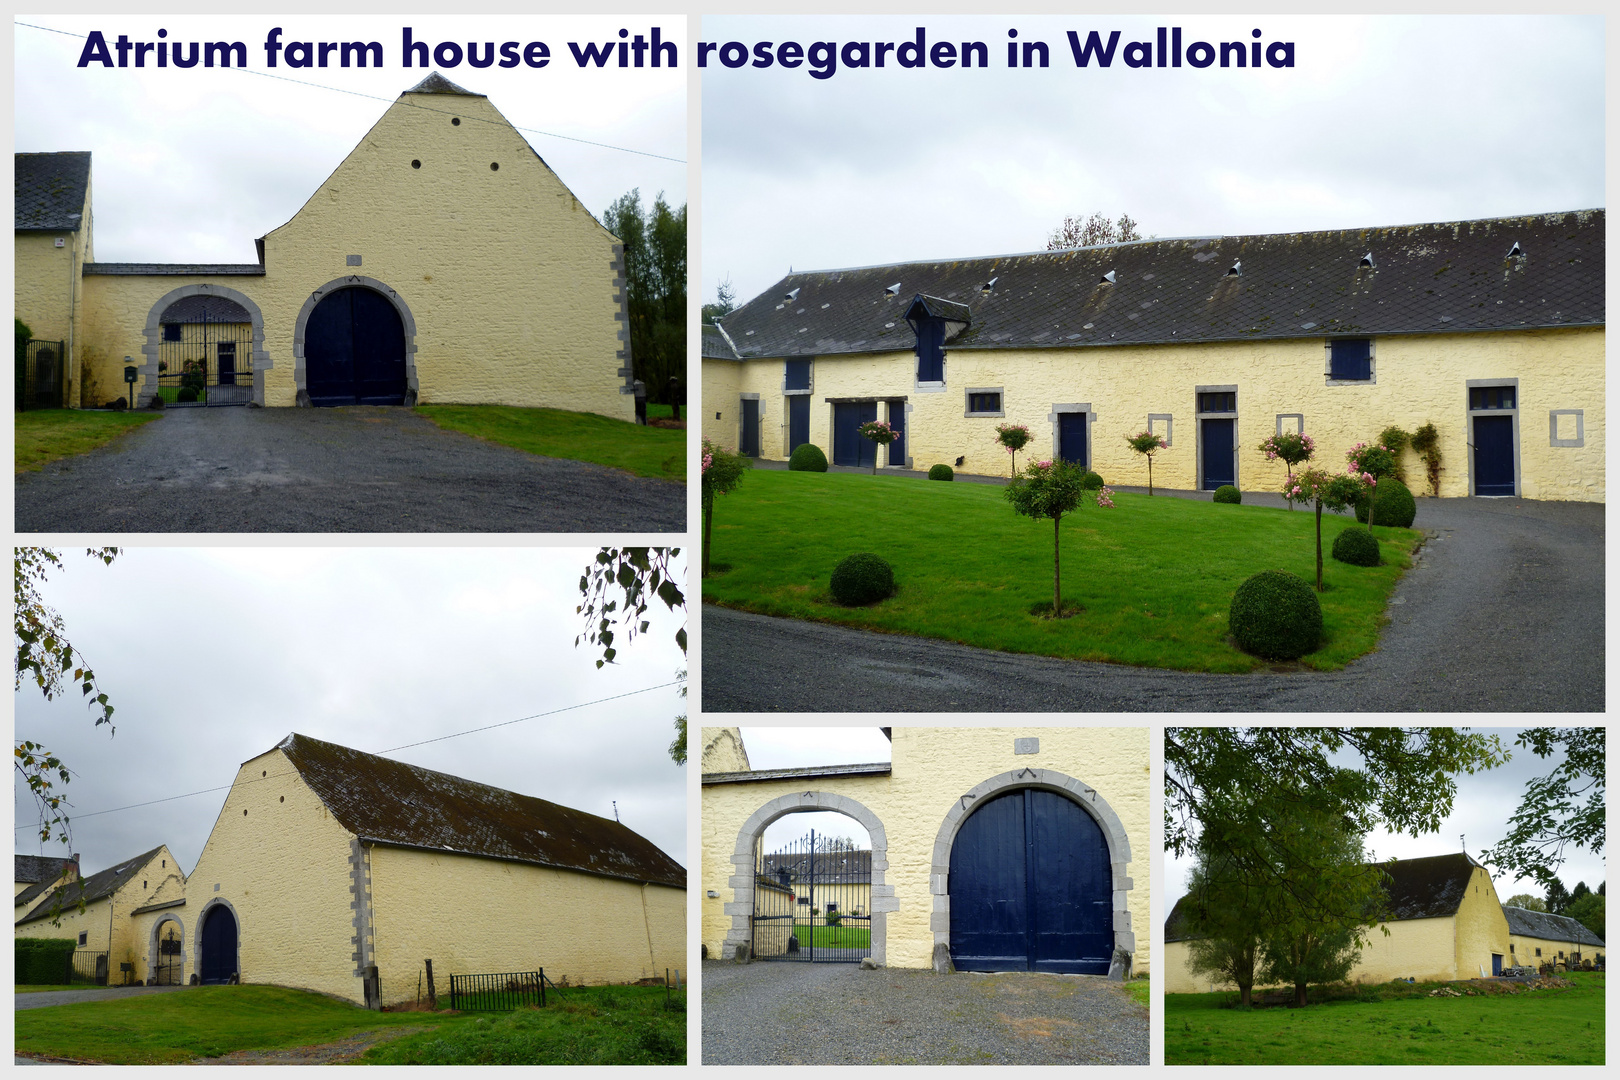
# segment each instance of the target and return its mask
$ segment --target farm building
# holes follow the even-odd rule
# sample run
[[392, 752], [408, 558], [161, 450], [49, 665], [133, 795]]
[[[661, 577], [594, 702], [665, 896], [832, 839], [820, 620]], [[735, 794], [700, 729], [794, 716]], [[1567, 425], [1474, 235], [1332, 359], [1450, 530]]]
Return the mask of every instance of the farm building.
[[42, 893], [64, 878], [70, 881], [78, 877], [78, 855], [67, 858], [40, 856], [15, 855], [15, 872], [14, 903], [19, 907], [30, 905]]
[[[1354, 982], [1377, 983], [1410, 978], [1420, 981], [1446, 981], [1492, 975], [1515, 963], [1509, 922], [1487, 870], [1464, 852], [1454, 854], [1381, 863], [1388, 898], [1387, 935], [1374, 927], [1349, 978]], [[1190, 972], [1188, 942], [1193, 938], [1187, 926], [1191, 897], [1183, 896], [1165, 922], [1167, 993], [1201, 993], [1228, 988]]]
[[134, 403], [304, 405], [452, 403], [546, 406], [634, 420], [624, 285], [623, 245], [603, 228], [489, 100], [433, 74], [401, 95], [293, 218], [256, 240], [258, 261], [245, 265], [95, 262], [90, 152], [16, 154], [16, 314], [34, 333], [26, 392], [34, 405], [100, 406], [126, 395], [125, 367], [136, 368]]
[[[160, 957], [157, 934], [166, 917], [156, 914], [182, 904], [187, 879], [165, 844], [84, 878], [75, 880], [43, 894], [15, 923], [16, 937], [75, 939], [79, 953], [75, 963], [83, 975], [120, 981], [120, 964], [132, 964], [130, 979], [157, 978], [153, 958]], [[170, 959], [165, 982], [179, 982], [178, 963]]]
[[[1111, 483], [1146, 483], [1146, 465], [1124, 438], [1151, 429], [1169, 444], [1154, 459], [1155, 483], [1178, 489], [1279, 489], [1286, 472], [1256, 448], [1274, 433], [1308, 432], [1329, 469], [1343, 465], [1345, 451], [1395, 425], [1411, 432], [1431, 423], [1438, 437], [1438, 495], [1604, 501], [1605, 213], [1602, 209], [1535, 216], [1318, 232], [1151, 240], [1059, 251], [794, 273], [704, 330], [703, 349], [704, 437], [752, 456], [783, 460], [801, 443], [815, 443], [837, 464], [919, 469], [942, 463], [973, 474], [1006, 475], [1009, 459], [994, 435], [999, 424], [1022, 424], [1030, 431], [1027, 461], [1061, 457], [1099, 472]], [[884, 450], [858, 435], [859, 425], [881, 418], [902, 434]], [[1415, 493], [1427, 491], [1426, 465], [1408, 451], [1404, 464]]]
[[1572, 964], [1577, 966], [1586, 961], [1601, 965], [1604, 961], [1606, 948], [1603, 940], [1574, 918], [1504, 905], [1503, 910], [1509, 926], [1509, 963], [1515, 965], [1540, 966], [1545, 963]]
[[[889, 763], [764, 770], [749, 769], [741, 735], [736, 728], [705, 728], [702, 785], [703, 879], [702, 938], [706, 956], [728, 959], [869, 959], [879, 965], [950, 970], [1032, 970], [1122, 976], [1149, 969], [1149, 942], [1132, 931], [1146, 924], [1149, 890], [1130, 877], [1133, 846], [1147, 843], [1149, 742], [1145, 729], [1070, 728], [884, 728], [893, 746]], [[817, 811], [839, 812], [862, 826], [871, 842], [865, 850], [814, 841], [766, 851], [765, 828], [787, 815]]]

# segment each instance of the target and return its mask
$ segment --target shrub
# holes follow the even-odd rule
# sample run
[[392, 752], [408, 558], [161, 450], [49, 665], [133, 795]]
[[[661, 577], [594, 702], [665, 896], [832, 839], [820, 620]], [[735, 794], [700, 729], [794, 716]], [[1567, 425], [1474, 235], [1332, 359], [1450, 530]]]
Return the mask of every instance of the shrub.
[[[1412, 526], [1416, 510], [1415, 499], [1406, 485], [1393, 477], [1387, 477], [1380, 480], [1374, 489], [1372, 510], [1374, 519], [1378, 524], [1406, 528]], [[1359, 522], [1366, 523], [1369, 515], [1368, 499], [1364, 496], [1356, 504], [1356, 517]]]
[[834, 569], [830, 582], [832, 594], [839, 603], [848, 606], [859, 606], [873, 603], [892, 595], [895, 589], [893, 573], [888, 563], [877, 555], [869, 553], [857, 553], [846, 558]]
[[73, 938], [58, 939], [40, 938], [17, 938], [14, 943], [15, 983], [31, 985], [54, 985], [68, 982], [72, 954], [77, 946]]
[[943, 464], [936, 464], [930, 468], [928, 475], [928, 479], [932, 480], [949, 481], [954, 481], [954, 472], [951, 466]]
[[177, 396], [177, 402], [194, 402], [198, 400], [198, 392], [197, 388], [190, 386], [182, 386], [179, 390]]
[[1234, 485], [1223, 485], [1215, 491], [1213, 501], [1217, 503], [1240, 504], [1242, 500], [1241, 492]]
[[1431, 497], [1438, 497], [1439, 474], [1442, 470], [1440, 449], [1437, 430], [1432, 423], [1426, 423], [1411, 434], [1409, 445], [1424, 461], [1430, 489], [1429, 493]]
[[804, 443], [794, 449], [789, 459], [788, 467], [789, 471], [803, 471], [826, 472], [828, 468], [828, 461], [823, 451], [814, 443]]
[[1316, 649], [1322, 636], [1323, 618], [1319, 602], [1310, 584], [1297, 576], [1281, 571], [1265, 571], [1248, 578], [1235, 592], [1229, 614], [1229, 627], [1239, 647], [1246, 652], [1267, 658], [1294, 659]]
[[1335, 540], [1332, 547], [1332, 556], [1335, 560], [1352, 565], [1368, 567], [1378, 565], [1381, 560], [1378, 542], [1367, 529], [1351, 526], [1343, 530]]
[[1088, 470], [1083, 475], [1081, 482], [1081, 486], [1084, 490], [1093, 491], [1099, 490], [1106, 486], [1103, 479], [1098, 473]]

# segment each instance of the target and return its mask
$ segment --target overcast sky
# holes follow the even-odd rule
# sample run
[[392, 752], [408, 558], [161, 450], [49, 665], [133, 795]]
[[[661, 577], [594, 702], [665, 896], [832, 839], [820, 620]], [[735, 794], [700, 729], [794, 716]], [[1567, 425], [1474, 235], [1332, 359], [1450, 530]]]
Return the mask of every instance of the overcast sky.
[[[923, 26], [929, 41], [984, 41], [991, 67], [913, 70], [841, 68], [829, 79], [812, 78], [806, 66], [726, 69], [712, 55], [703, 74], [703, 298], [729, 275], [741, 303], [790, 271], [1037, 251], [1066, 215], [1131, 214], [1145, 235], [1168, 237], [1353, 228], [1582, 209], [1604, 205], [1604, 47], [1602, 17], [1017, 16], [911, 17], [704, 17], [700, 38], [716, 42], [907, 41]], [[1153, 40], [1160, 25], [1182, 26], [1183, 43], [1260, 40], [1295, 42], [1295, 68], [1132, 69], [1123, 64], [1125, 42]], [[1109, 69], [1075, 67], [1064, 32], [1121, 29], [1120, 54]], [[1008, 69], [1005, 57], [1008, 29], [1051, 46], [1050, 69]]]
[[[45, 743], [72, 767], [73, 845], [89, 874], [166, 842], [189, 874], [224, 802], [225, 790], [103, 815], [95, 812], [232, 783], [240, 763], [271, 749], [291, 731], [371, 753], [670, 682], [684, 660], [673, 639], [681, 621], [657, 603], [648, 632], [620, 650], [617, 664], [597, 670], [589, 643], [575, 647], [579, 576], [595, 549], [271, 549], [130, 547], [109, 567], [85, 558], [81, 548], [62, 549], [66, 565], [42, 589], [113, 701], [116, 734], [110, 738], [77, 697], [47, 703], [31, 683], [16, 692], [16, 737]], [[390, 754], [391, 758], [613, 818], [615, 799], [622, 822], [686, 865], [686, 772], [667, 757], [674, 717], [686, 709], [673, 686]], [[17, 853], [65, 855], [54, 841], [43, 850], [29, 823], [38, 820], [27, 790], [14, 782]]]
[[[495, 43], [545, 41], [552, 56], [547, 67], [431, 67], [467, 90], [486, 95], [520, 132], [588, 209], [599, 218], [616, 198], [638, 187], [647, 207], [661, 190], [674, 207], [686, 202], [686, 64], [683, 47], [679, 68], [578, 68], [566, 42], [617, 42], [620, 28], [649, 35], [652, 26], [685, 45], [683, 16], [333, 16], [311, 15], [81, 16], [17, 15], [15, 28], [15, 149], [20, 152], [92, 151], [95, 253], [98, 261], [256, 263], [254, 240], [289, 220], [398, 97], [429, 74], [417, 65], [402, 68], [402, 28], [409, 25], [417, 42]], [[158, 68], [149, 54], [146, 68], [76, 67], [86, 40], [30, 27], [25, 22], [82, 35], [99, 29], [111, 44], [121, 32], [134, 41], [156, 42], [158, 28], [168, 30], [166, 42], [241, 41], [247, 46], [248, 69]], [[282, 41], [378, 41], [384, 48], [384, 67], [342, 69], [335, 53], [329, 68], [267, 68], [263, 42], [272, 27], [283, 27]], [[539, 131], [680, 159], [672, 161], [555, 138]], [[270, 72], [317, 86], [267, 79]]]
[[[1366, 850], [1380, 860], [1416, 858], [1455, 853], [1462, 849], [1465, 835], [1467, 852], [1478, 860], [1482, 851], [1502, 840], [1508, 829], [1508, 819], [1518, 807], [1527, 780], [1547, 774], [1564, 759], [1562, 754], [1540, 759], [1527, 748], [1513, 746], [1520, 729], [1473, 728], [1478, 732], [1498, 735], [1513, 754], [1509, 762], [1494, 770], [1456, 777], [1457, 792], [1452, 815], [1445, 820], [1438, 832], [1412, 837], [1379, 830], [1366, 837]], [[1569, 890], [1582, 880], [1594, 891], [1607, 878], [1603, 856], [1571, 849], [1558, 875]], [[1167, 917], [1175, 902], [1186, 893], [1186, 877], [1194, 862], [1193, 858], [1173, 859], [1166, 855], [1166, 885], [1163, 912]], [[1495, 872], [1492, 879], [1501, 900], [1524, 891], [1542, 897], [1545, 891], [1531, 879], [1514, 880]], [[1334, 760], [1347, 767], [1359, 767], [1359, 756], [1347, 752]]]

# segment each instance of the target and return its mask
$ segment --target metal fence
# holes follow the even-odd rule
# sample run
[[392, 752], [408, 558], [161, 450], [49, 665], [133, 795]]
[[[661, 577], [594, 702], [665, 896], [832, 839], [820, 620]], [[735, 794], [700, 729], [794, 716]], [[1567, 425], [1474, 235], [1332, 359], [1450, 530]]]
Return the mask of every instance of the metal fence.
[[77, 950], [72, 955], [68, 982], [81, 982], [104, 986], [108, 984], [110, 953], [103, 951]]
[[28, 340], [22, 353], [17, 358], [15, 407], [18, 411], [59, 408], [64, 406], [64, 343], [59, 341]]
[[524, 1006], [546, 1006], [546, 1000], [544, 972], [542, 968], [533, 972], [450, 975], [450, 1008], [461, 1011], [511, 1011]]

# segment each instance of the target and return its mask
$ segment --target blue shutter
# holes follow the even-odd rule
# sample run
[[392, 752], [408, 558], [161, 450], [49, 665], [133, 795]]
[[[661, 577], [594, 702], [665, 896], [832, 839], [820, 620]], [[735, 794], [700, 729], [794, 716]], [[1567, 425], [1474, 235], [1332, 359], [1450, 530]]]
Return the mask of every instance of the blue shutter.
[[1331, 356], [1330, 377], [1338, 380], [1367, 381], [1371, 379], [1370, 361], [1372, 344], [1370, 339], [1337, 339], [1330, 342]]
[[917, 382], [923, 383], [944, 381], [943, 367], [944, 357], [943, 353], [944, 321], [936, 318], [921, 319], [918, 327], [916, 352], [918, 357]]
[[810, 389], [810, 360], [786, 360], [785, 389], [789, 391]]

